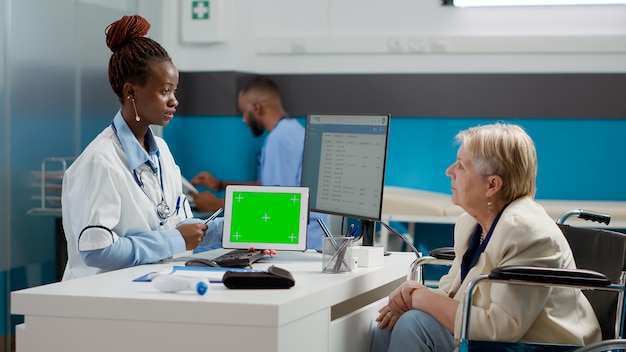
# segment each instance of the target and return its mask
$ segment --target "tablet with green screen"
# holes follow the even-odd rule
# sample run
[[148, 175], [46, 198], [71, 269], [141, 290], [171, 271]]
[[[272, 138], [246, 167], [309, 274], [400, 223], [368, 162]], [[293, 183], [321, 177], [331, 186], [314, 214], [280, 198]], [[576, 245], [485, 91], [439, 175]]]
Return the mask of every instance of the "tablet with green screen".
[[268, 249], [302, 251], [306, 250], [306, 240], [309, 215], [309, 187], [254, 186], [227, 186], [225, 192], [224, 225], [222, 244], [223, 248], [231, 249], [247, 249], [251, 247], [258, 249]]

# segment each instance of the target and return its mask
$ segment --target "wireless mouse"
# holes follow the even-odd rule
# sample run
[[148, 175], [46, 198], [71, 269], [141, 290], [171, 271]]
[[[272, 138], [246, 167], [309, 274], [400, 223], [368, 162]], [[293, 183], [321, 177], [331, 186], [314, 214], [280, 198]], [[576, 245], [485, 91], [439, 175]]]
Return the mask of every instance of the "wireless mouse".
[[221, 267], [214, 261], [209, 259], [199, 258], [194, 258], [185, 262], [185, 266], [200, 266], [217, 267]]

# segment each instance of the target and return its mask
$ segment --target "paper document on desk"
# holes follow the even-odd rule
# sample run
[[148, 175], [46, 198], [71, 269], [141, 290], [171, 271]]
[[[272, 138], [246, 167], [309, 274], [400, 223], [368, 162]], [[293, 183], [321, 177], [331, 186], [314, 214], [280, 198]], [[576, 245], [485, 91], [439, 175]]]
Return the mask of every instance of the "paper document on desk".
[[188, 194], [192, 194], [199, 193], [198, 189], [188, 181], [185, 177], [181, 177], [182, 181], [182, 185], [183, 193]]
[[221, 283], [224, 273], [228, 271], [250, 272], [257, 271], [264, 271], [260, 270], [241, 268], [217, 267], [185, 266], [174, 266], [173, 268], [164, 270], [160, 272], [152, 272], [132, 280], [139, 282], [148, 282], [158, 275], [172, 275], [190, 277], [198, 277], [207, 278], [212, 283]]

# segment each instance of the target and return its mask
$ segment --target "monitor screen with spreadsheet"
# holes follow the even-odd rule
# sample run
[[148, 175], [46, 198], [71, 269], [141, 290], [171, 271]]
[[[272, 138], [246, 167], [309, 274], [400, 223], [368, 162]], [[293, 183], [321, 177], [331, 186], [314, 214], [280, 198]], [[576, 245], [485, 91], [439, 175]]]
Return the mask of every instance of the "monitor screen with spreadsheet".
[[390, 114], [310, 114], [307, 119], [301, 182], [301, 186], [309, 187], [311, 195], [311, 210], [360, 220], [364, 245], [372, 245], [375, 221], [380, 221], [386, 161]]

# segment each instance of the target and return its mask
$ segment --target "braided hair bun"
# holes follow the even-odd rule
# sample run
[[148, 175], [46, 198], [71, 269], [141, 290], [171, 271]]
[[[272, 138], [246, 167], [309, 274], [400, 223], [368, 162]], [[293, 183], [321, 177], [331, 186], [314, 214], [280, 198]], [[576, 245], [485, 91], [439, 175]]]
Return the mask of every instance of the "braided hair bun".
[[123, 104], [124, 99], [123, 94], [123, 87], [126, 82], [142, 85], [146, 82], [146, 78], [149, 64], [155, 60], [164, 61], [172, 61], [166, 50], [157, 42], [145, 36], [148, 32], [150, 28], [150, 23], [144, 18], [138, 15], [125, 16], [109, 25], [105, 30], [106, 38], [106, 43], [113, 53], [110, 58], [109, 63], [109, 80], [113, 90]]
[[106, 35], [106, 41], [107, 45], [111, 50], [113, 52], [120, 50], [127, 42], [133, 39], [144, 37], [148, 32], [151, 25], [146, 19], [137, 15], [132, 16], [125, 16], [108, 26], [105, 31]]

